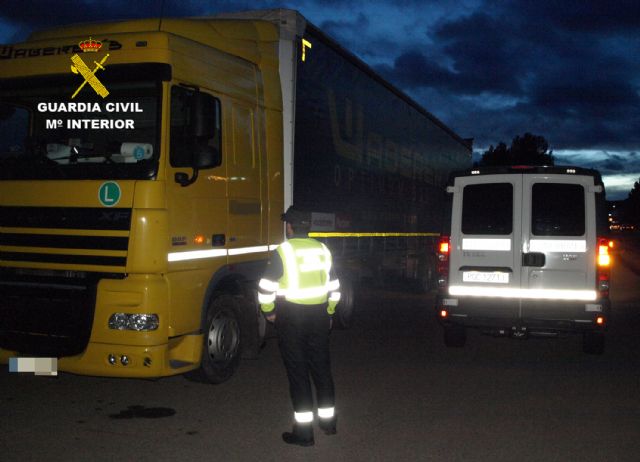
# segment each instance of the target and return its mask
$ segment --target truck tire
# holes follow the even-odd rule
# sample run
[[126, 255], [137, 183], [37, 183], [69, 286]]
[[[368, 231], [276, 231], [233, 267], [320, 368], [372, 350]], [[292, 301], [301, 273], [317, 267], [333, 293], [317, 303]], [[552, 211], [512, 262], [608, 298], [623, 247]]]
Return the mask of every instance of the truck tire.
[[465, 346], [466, 340], [466, 329], [462, 326], [453, 325], [449, 326], [444, 326], [444, 342], [447, 347], [456, 348], [461, 348]]
[[266, 329], [266, 321], [258, 306], [256, 296], [251, 294], [249, 290], [244, 290], [241, 295], [235, 295], [237, 319], [240, 323], [241, 360], [248, 359], [257, 359], [259, 355], [264, 338], [264, 334]]
[[583, 353], [589, 354], [600, 355], [604, 353], [605, 341], [604, 333], [600, 332], [584, 332], [583, 335]]
[[341, 280], [340, 281], [340, 289], [341, 297], [336, 309], [334, 317], [334, 327], [338, 329], [348, 329], [352, 324], [355, 305], [355, 300], [353, 283], [348, 279]]
[[236, 304], [236, 299], [233, 295], [223, 294], [214, 298], [208, 306], [205, 320], [202, 358], [200, 368], [189, 374], [189, 378], [202, 382], [217, 384], [224, 382], [231, 378], [235, 372], [239, 364], [241, 353], [241, 332]]

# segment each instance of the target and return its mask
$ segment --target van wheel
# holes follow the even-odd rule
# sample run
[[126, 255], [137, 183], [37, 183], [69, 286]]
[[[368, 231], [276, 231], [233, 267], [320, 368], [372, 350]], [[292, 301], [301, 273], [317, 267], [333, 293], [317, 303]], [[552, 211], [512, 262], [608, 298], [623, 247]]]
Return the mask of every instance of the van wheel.
[[604, 333], [598, 332], [585, 332], [583, 335], [583, 352], [587, 354], [591, 354], [598, 355], [603, 354], [605, 345], [605, 340]]
[[466, 329], [462, 326], [444, 326], [444, 342], [447, 347], [460, 348], [465, 346], [466, 340]]
[[202, 358], [200, 368], [187, 376], [191, 379], [216, 384], [224, 382], [231, 378], [239, 365], [240, 356], [241, 332], [236, 309], [236, 299], [231, 295], [224, 294], [214, 298], [208, 307], [204, 329], [204, 334]]

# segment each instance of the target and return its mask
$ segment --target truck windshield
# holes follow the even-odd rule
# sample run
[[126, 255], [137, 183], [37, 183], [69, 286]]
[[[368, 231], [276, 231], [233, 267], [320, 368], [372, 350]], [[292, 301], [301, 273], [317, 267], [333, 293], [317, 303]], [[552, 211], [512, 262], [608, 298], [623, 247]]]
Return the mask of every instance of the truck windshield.
[[5, 86], [0, 81], [0, 179], [153, 179], [157, 172], [159, 149], [159, 132], [161, 83], [153, 81], [122, 81], [105, 83], [109, 93], [103, 100], [90, 85], [84, 85], [75, 99], [71, 97], [83, 80], [70, 73], [70, 77], [49, 79], [23, 79], [19, 82], [12, 78]]

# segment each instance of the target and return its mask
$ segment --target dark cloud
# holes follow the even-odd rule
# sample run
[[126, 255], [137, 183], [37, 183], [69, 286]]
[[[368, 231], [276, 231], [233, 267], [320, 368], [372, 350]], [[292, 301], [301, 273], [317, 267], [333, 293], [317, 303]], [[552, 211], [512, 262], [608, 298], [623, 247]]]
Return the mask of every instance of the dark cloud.
[[[422, 94], [426, 88], [447, 96], [450, 103], [446, 109], [426, 107], [465, 136], [474, 136], [477, 145], [485, 147], [503, 141], [508, 142], [515, 136], [528, 131], [544, 136], [557, 148], [615, 148], [636, 149], [640, 141], [640, 81], [636, 77], [640, 72], [640, 65], [630, 49], [634, 42], [614, 39], [620, 32], [640, 28], [640, 21], [628, 21], [627, 14], [638, 18], [636, 3], [624, 2], [611, 8], [611, 3], [585, 2], [567, 2], [577, 8], [568, 8], [566, 2], [528, 1], [488, 2], [475, 13], [453, 19], [445, 18], [425, 33], [444, 59], [435, 59], [418, 48], [405, 50], [395, 58], [392, 65], [377, 66], [381, 73], [413, 95]], [[602, 16], [608, 11], [604, 23], [592, 27], [585, 11], [592, 11]], [[502, 101], [502, 105], [493, 106], [493, 101]], [[613, 160], [606, 167], [616, 166]], [[620, 24], [618, 29], [610, 24]]]
[[319, 26], [323, 31], [335, 39], [339, 40], [354, 34], [365, 34], [370, 24], [368, 17], [361, 13], [351, 20], [327, 20], [322, 22]]
[[607, 171], [620, 172], [624, 171], [626, 167], [627, 160], [623, 156], [614, 154], [612, 155], [606, 160], [602, 163], [603, 168]]
[[57, 1], [54, 6], [51, 1], [43, 0], [32, 0], [28, 2], [28, 8], [25, 8], [25, 1], [15, 0], [3, 0], [2, 5], [2, 17], [9, 22], [28, 25], [37, 28], [52, 25], [67, 24], [91, 20], [95, 21], [106, 15], [111, 19], [119, 19], [148, 16], [160, 16], [162, 0], [141, 0], [136, 2], [136, 8], [131, 8], [131, 2], [123, 0], [113, 0], [107, 5], [101, 2], [87, 1], [71, 1], [67, 0]]
[[[183, 17], [210, 14], [218, 12], [235, 11], [266, 8], [275, 8], [280, 2], [263, 0], [245, 1], [224, 0], [220, 1], [174, 0], [113, 0], [106, 2], [91, 0], [58, 0], [54, 2], [50, 0], [2, 0], [0, 18], [26, 32], [46, 27], [84, 22], [93, 22], [107, 20], [119, 20], [156, 17], [163, 15], [167, 17]], [[22, 40], [26, 34], [21, 32]]]
[[[296, 9], [344, 46], [368, 62], [393, 84], [404, 91], [463, 137], [474, 137], [477, 149], [485, 149], [504, 140], [508, 145], [515, 136], [528, 132], [544, 136], [555, 150], [599, 150], [618, 153], [628, 151], [627, 157], [616, 154], [588, 164], [610, 172], [640, 172], [640, 52], [640, 0], [509, 0], [469, 0], [462, 2], [439, 0], [380, 0], [361, 2], [353, 0], [217, 1], [181, 0], [113, 0], [107, 4], [93, 0], [2, 0], [0, 18], [15, 28], [14, 39], [23, 39], [30, 30], [67, 23], [159, 16], [164, 4], [164, 15], [174, 17], [204, 15], [225, 11], [283, 7]], [[576, 162], [589, 163], [588, 158], [575, 158]]]
[[564, 81], [556, 82], [548, 81], [542, 82], [531, 91], [531, 103], [541, 109], [551, 108], [551, 111], [560, 112], [567, 115], [580, 114], [586, 117], [608, 117], [627, 116], [631, 112], [640, 108], [640, 97], [635, 89], [628, 81], [591, 79], [578, 79], [574, 82]]
[[540, 17], [551, 26], [574, 32], [598, 33], [605, 32], [617, 33], [636, 32], [640, 29], [640, 3], [636, 0], [617, 0], [613, 1], [593, 0], [565, 0], [561, 1], [553, 0], [518, 0], [507, 2], [496, 0], [491, 3], [500, 8], [504, 8], [510, 16], [514, 14], [525, 17]]
[[486, 91], [506, 95], [520, 95], [523, 91], [518, 72], [520, 50], [506, 39], [510, 36], [508, 25], [503, 25], [497, 20], [485, 14], [476, 14], [455, 21], [442, 23], [431, 35], [441, 48], [450, 65], [446, 67], [418, 49], [407, 50], [395, 59], [393, 66], [380, 66], [379, 70], [389, 78], [411, 88], [422, 86], [429, 86], [460, 94], [476, 95]]

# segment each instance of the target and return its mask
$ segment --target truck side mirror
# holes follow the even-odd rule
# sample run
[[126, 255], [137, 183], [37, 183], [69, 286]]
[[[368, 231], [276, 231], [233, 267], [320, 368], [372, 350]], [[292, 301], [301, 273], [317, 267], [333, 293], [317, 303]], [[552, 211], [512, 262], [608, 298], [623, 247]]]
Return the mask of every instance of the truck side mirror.
[[200, 138], [204, 137], [208, 138], [212, 137], [215, 132], [215, 128], [218, 121], [217, 118], [218, 110], [215, 98], [207, 94], [199, 91], [193, 94], [191, 105], [191, 117], [189, 130], [194, 138]]
[[191, 108], [191, 116], [190, 131], [194, 141], [193, 154], [193, 168], [200, 169], [212, 168], [221, 164], [221, 154], [219, 149], [212, 147], [210, 141], [214, 138], [219, 131], [220, 121], [220, 110], [218, 100], [206, 93], [196, 92], [193, 96]]
[[183, 186], [188, 186], [197, 180], [199, 169], [206, 169], [219, 166], [222, 162], [219, 139], [220, 133], [220, 107], [217, 99], [206, 93], [196, 91], [192, 96], [189, 109], [190, 113], [189, 122], [186, 130], [189, 135], [188, 146], [192, 156], [191, 166], [194, 174], [189, 178], [185, 173], [176, 173], [175, 181]]

